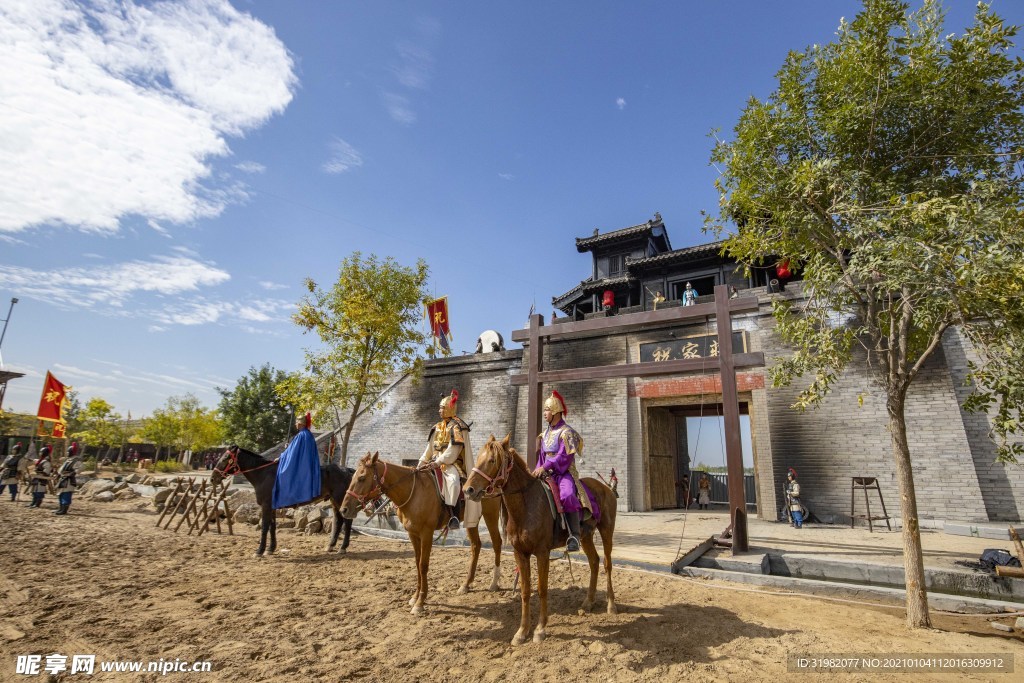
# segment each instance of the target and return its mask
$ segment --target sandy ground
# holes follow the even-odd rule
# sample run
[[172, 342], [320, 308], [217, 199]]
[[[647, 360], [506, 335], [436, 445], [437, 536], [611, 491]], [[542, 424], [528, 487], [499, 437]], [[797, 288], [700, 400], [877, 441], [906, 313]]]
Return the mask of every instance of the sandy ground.
[[[581, 565], [553, 564], [548, 640], [514, 648], [509, 644], [520, 620], [518, 596], [511, 593], [513, 558], [503, 558], [502, 592], [488, 592], [487, 560], [477, 578], [478, 590], [462, 596], [454, 594], [465, 572], [467, 551], [456, 548], [434, 549], [431, 567], [431, 592], [425, 616], [414, 618], [406, 605], [414, 586], [413, 553], [408, 544], [355, 535], [348, 555], [326, 555], [326, 537], [280, 533], [278, 556], [255, 560], [256, 531], [247, 526], [234, 537], [208, 535], [198, 538], [156, 529], [154, 515], [135, 511], [138, 502], [108, 504], [76, 502], [69, 517], [54, 517], [54, 501], [48, 499], [42, 512], [0, 500], [0, 681], [47, 679], [15, 675], [15, 657], [26, 654], [96, 654], [98, 660], [211, 660], [211, 674], [97, 674], [90, 680], [258, 681], [538, 681], [547, 680], [676, 681], [824, 679], [825, 674], [787, 673], [786, 660], [791, 655], [946, 653], [1015, 655], [1018, 673], [1024, 665], [1022, 638], [993, 630], [985, 619], [935, 615], [936, 630], [907, 632], [901, 610], [747, 591], [657, 573], [615, 570], [618, 615], [606, 615], [602, 575], [594, 614], [579, 613], [585, 572]], [[843, 680], [1019, 680], [1019, 674], [871, 674], [847, 674]], [[53, 680], [89, 680], [80, 674]]]

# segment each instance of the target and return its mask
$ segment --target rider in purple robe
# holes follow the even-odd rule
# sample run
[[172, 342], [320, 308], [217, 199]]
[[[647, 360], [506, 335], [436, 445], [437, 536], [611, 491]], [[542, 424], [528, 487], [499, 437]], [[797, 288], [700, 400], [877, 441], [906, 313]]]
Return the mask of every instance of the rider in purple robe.
[[558, 489], [570, 535], [565, 548], [571, 552], [579, 551], [580, 527], [580, 514], [585, 508], [590, 511], [590, 498], [583, 492], [575, 465], [576, 455], [582, 455], [583, 441], [581, 436], [563, 420], [563, 416], [568, 413], [563, 398], [555, 390], [543, 403], [543, 416], [548, 425], [544, 432], [538, 436], [536, 476], [552, 476]]

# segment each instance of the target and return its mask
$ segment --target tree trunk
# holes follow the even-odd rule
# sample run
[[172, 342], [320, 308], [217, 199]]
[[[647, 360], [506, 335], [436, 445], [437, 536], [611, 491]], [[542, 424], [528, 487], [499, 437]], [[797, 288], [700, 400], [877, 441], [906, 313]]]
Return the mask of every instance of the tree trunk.
[[930, 628], [931, 624], [928, 609], [920, 531], [920, 527], [909, 447], [906, 434], [905, 409], [905, 392], [900, 392], [896, 395], [890, 395], [887, 404], [891, 437], [901, 502], [903, 552], [905, 569], [907, 624], [909, 628]]
[[341, 467], [347, 467], [347, 451], [350, 438], [357, 417], [359, 413], [359, 408], [362, 401], [357, 399], [354, 404], [349, 419], [344, 428], [341, 450]]

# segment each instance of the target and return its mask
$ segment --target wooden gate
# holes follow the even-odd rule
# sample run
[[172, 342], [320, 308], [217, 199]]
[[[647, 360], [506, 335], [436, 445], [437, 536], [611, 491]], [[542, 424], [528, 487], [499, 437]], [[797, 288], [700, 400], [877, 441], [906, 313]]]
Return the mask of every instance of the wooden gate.
[[676, 489], [675, 485], [676, 467], [676, 435], [675, 418], [667, 408], [650, 407], [647, 411], [649, 475], [649, 492], [652, 509], [676, 508]]

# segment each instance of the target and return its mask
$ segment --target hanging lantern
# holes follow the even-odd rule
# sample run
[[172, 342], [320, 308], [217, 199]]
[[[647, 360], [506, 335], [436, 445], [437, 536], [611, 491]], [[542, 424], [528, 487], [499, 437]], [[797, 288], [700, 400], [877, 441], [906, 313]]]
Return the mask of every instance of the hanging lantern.
[[789, 260], [787, 259], [779, 263], [776, 268], [776, 272], [778, 277], [784, 279], [791, 277], [791, 272], [789, 268]]
[[613, 290], [605, 290], [603, 294], [602, 303], [603, 307], [608, 308], [614, 307], [615, 303], [615, 298]]

